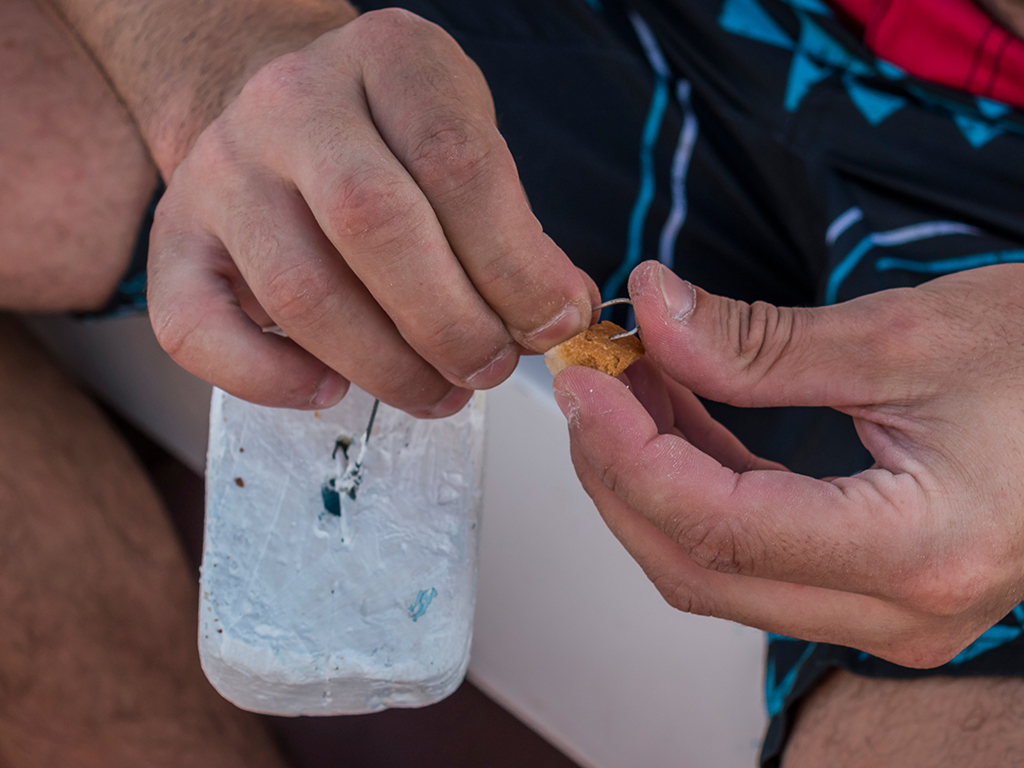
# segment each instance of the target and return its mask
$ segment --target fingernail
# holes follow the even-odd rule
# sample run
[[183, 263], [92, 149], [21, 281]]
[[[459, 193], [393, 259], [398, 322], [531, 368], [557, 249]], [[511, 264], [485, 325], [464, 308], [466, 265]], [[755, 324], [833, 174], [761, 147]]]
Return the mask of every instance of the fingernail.
[[506, 379], [515, 368], [516, 363], [514, 346], [510, 344], [490, 362], [467, 378], [466, 383], [471, 389], [487, 389], [497, 385]]
[[579, 307], [575, 304], [569, 303], [564, 306], [557, 316], [544, 325], [524, 337], [524, 345], [533, 350], [543, 352], [556, 344], [565, 340], [575, 333], [586, 329], [589, 324], [589, 314], [584, 318]]
[[569, 424], [575, 421], [579, 408], [578, 400], [570, 394], [554, 388], [553, 392], [556, 403]]
[[433, 407], [428, 410], [426, 415], [431, 418], [443, 418], [454, 414], [461, 410], [468, 402], [472, 396], [474, 392], [458, 387], [453, 387], [447, 395]]
[[333, 406], [342, 399], [348, 388], [348, 382], [337, 373], [329, 370], [322, 379], [310, 401], [310, 406], [314, 408], [327, 408]]
[[659, 281], [667, 312], [670, 318], [678, 322], [682, 322], [689, 316], [693, 309], [695, 301], [695, 290], [690, 283], [681, 279], [663, 265], [659, 271]]

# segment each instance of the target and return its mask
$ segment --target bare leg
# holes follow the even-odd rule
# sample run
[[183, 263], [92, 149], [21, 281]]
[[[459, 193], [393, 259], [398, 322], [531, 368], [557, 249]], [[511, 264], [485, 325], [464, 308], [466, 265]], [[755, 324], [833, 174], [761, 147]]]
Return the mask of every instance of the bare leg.
[[[163, 509], [132, 455], [94, 407], [35, 348], [13, 320], [0, 314], [0, 765], [4, 768], [68, 768], [209, 767], [281, 768], [284, 764], [254, 717], [227, 704], [207, 685], [199, 667], [196, 646], [197, 589]], [[93, 308], [105, 300], [127, 263], [141, 215], [157, 177], [133, 128], [90, 60], [29, 0], [0, 0], [0, 307], [11, 309]]]
[[994, 768], [1007, 768], [1024, 764], [1024, 731], [1020, 727], [1024, 714], [1024, 679], [935, 677], [916, 680], [876, 680], [861, 678], [844, 671], [836, 671], [803, 704], [783, 760], [784, 768]]
[[0, 616], [0, 764], [14, 768], [94, 766], [108, 768], [147, 766], [279, 766], [284, 765], [256, 722], [221, 699], [201, 676], [196, 649], [196, 589], [166, 516], [135, 460], [95, 408], [31, 344], [13, 320], [0, 318]]
[[126, 267], [142, 214], [156, 184], [157, 174], [132, 123], [101, 74], [81, 48], [30, 0], [0, 0], [0, 307], [12, 310], [96, 309], [109, 296]]
[[0, 321], [0, 621], [0, 764], [17, 768], [43, 766], [119, 768], [123, 766], [283, 766], [257, 722], [222, 700], [203, 679], [196, 648], [196, 588], [160, 503], [132, 456], [88, 400], [61, 376], [8, 318]]

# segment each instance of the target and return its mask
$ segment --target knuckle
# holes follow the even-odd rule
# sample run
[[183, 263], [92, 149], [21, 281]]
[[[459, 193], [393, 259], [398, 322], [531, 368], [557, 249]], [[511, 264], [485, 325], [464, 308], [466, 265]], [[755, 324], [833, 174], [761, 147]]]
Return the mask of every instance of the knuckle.
[[307, 328], [316, 326], [327, 313], [331, 299], [337, 295], [336, 286], [323, 272], [308, 262], [301, 262], [272, 272], [264, 279], [260, 292], [260, 301], [270, 315], [283, 327]]
[[723, 382], [728, 397], [742, 399], [749, 390], [750, 384], [766, 377], [778, 361], [786, 356], [791, 347], [797, 328], [797, 312], [791, 308], [781, 308], [765, 302], [748, 303], [737, 301], [723, 302], [720, 321], [724, 327], [725, 337], [732, 340], [732, 356], [736, 371]]
[[511, 298], [528, 295], [532, 301], [536, 301], [547, 291], [553, 288], [550, 281], [543, 281], [540, 275], [526, 262], [511, 262], [505, 255], [499, 253], [479, 265], [478, 272], [474, 274], [474, 283], [482, 294], [487, 295], [499, 294], [507, 295]]
[[404, 9], [391, 7], [375, 10], [363, 14], [342, 29], [365, 59], [383, 64], [393, 73], [400, 74], [437, 66], [436, 62], [450, 58], [444, 54], [462, 53], [457, 44], [441, 27], [414, 13]]
[[680, 545], [697, 565], [708, 570], [724, 573], [735, 573], [746, 572], [749, 559], [740, 555], [747, 550], [741, 547], [734, 527], [729, 521], [721, 520], [711, 523], [703, 520], [694, 522], [681, 515], [673, 515], [663, 527], [666, 534]]
[[168, 306], [151, 304], [149, 315], [154, 334], [161, 348], [173, 359], [180, 364], [189, 356], [191, 350], [196, 346], [196, 342], [202, 322], [202, 315], [194, 312], [178, 311]]
[[466, 325], [461, 318], [444, 318], [424, 331], [424, 342], [428, 348], [438, 353], [445, 354], [463, 350], [468, 336]]
[[216, 121], [208, 126], [199, 136], [190, 152], [175, 175], [175, 180], [184, 175], [183, 170], [203, 181], [212, 180], [220, 187], [224, 186], [226, 180], [233, 179], [240, 164], [238, 145], [227, 136], [227, 132], [223, 123]]
[[409, 220], [411, 207], [399, 190], [398, 185], [372, 173], [369, 169], [350, 173], [340, 180], [334, 192], [334, 202], [330, 207], [328, 215], [329, 226], [337, 233], [345, 238], [370, 235], [396, 236], [404, 223], [411, 227]]
[[391, 7], [370, 11], [361, 15], [347, 26], [353, 29], [358, 29], [359, 34], [355, 35], [356, 39], [372, 41], [372, 47], [377, 48], [380, 43], [395, 44], [416, 33], [417, 29], [423, 25], [425, 21], [413, 13], [404, 9]]
[[550, 322], [564, 309], [567, 299], [580, 295], [581, 283], [574, 272], [576, 268], [561, 271], [559, 264], [547, 260], [541, 262], [500, 250], [489, 258], [482, 259], [476, 266], [472, 280], [482, 296], [486, 296], [510, 331], [521, 333], [520, 342]]
[[244, 85], [238, 97], [238, 103], [245, 110], [262, 112], [280, 105], [294, 108], [295, 99], [304, 91], [308, 76], [308, 65], [305, 55], [300, 52], [290, 52], [277, 57], [261, 67]]
[[443, 361], [451, 361], [446, 367], [459, 378], [467, 378], [483, 368], [498, 356], [506, 345], [502, 339], [491, 341], [486, 340], [480, 330], [480, 324], [464, 317], [438, 319], [437, 323], [424, 329], [420, 341], [432, 358]]
[[412, 141], [409, 158], [412, 173], [423, 184], [439, 190], [443, 194], [458, 190], [471, 189], [491, 166], [497, 149], [487, 129], [471, 118], [449, 113], [442, 115], [433, 115]]

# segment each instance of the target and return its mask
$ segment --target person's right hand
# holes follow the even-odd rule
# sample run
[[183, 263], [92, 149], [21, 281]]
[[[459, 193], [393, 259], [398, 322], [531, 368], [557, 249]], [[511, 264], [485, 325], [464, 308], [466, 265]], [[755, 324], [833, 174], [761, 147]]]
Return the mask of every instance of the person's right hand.
[[[442, 29], [406, 11], [371, 12], [264, 66], [204, 132], [174, 174], [159, 208], [151, 237], [149, 303], [153, 327], [162, 346], [184, 368], [239, 397], [262, 404], [298, 408], [327, 407], [342, 398], [350, 380], [387, 403], [419, 416], [445, 416], [463, 407], [473, 390], [496, 386], [513, 371], [522, 348], [541, 352], [588, 326], [597, 288], [544, 233], [528, 205], [511, 156], [497, 129], [489, 90], [479, 69]], [[261, 327], [277, 324], [289, 338], [262, 332]]]

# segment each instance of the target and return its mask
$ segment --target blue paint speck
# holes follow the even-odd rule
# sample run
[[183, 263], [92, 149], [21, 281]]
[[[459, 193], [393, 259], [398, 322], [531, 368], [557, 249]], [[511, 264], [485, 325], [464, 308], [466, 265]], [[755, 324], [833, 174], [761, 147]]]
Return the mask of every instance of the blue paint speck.
[[332, 515], [340, 517], [342, 512], [340, 492], [336, 489], [336, 478], [330, 478], [321, 485], [321, 493], [323, 505], [326, 512]]
[[414, 622], [424, 615], [433, 600], [438, 594], [436, 588], [431, 588], [429, 591], [425, 590], [420, 590], [414, 602], [408, 608], [411, 617]]

